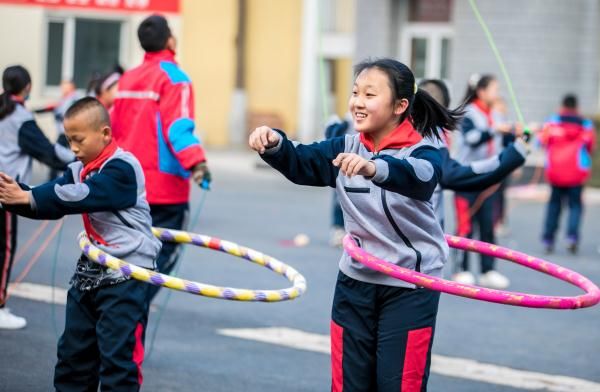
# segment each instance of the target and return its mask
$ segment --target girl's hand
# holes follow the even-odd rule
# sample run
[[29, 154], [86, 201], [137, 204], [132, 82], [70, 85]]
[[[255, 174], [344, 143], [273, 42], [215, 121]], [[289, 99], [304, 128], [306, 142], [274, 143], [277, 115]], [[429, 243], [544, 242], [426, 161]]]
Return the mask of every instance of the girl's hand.
[[249, 146], [254, 150], [262, 154], [268, 149], [276, 146], [280, 139], [281, 139], [281, 135], [270, 128], [266, 126], [262, 126], [257, 128], [250, 134], [249, 139]]
[[0, 203], [9, 205], [20, 204], [29, 204], [29, 192], [22, 190], [20, 186], [9, 176], [4, 173], [0, 172]]
[[367, 177], [373, 177], [376, 173], [376, 167], [373, 162], [353, 153], [340, 153], [332, 162], [334, 166], [339, 167], [341, 172], [345, 175], [349, 177], [360, 175]]

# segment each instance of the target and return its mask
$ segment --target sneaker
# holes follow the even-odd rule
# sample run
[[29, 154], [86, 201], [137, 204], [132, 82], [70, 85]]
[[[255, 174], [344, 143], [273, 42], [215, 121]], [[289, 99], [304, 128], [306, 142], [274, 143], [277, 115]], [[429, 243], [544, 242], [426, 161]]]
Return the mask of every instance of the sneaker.
[[475, 278], [473, 274], [471, 272], [467, 271], [463, 271], [457, 273], [452, 276], [452, 280], [458, 283], [470, 285], [474, 285], [475, 283]]
[[567, 249], [570, 253], [574, 255], [577, 254], [578, 250], [578, 242], [576, 237], [570, 236], [569, 236], [568, 240], [568, 244]]
[[21, 329], [25, 327], [27, 323], [25, 318], [19, 317], [12, 314], [8, 308], [0, 308], [0, 329], [13, 329], [11, 330]]
[[510, 281], [507, 277], [496, 271], [490, 270], [480, 276], [479, 280], [479, 284], [482, 286], [494, 289], [506, 289], [510, 285]]
[[346, 234], [345, 230], [342, 228], [337, 227], [333, 229], [332, 230], [329, 243], [333, 247], [342, 247], [343, 239]]
[[554, 246], [553, 242], [546, 240], [543, 241], [544, 247], [544, 253], [548, 255], [548, 254], [552, 254], [554, 251]]

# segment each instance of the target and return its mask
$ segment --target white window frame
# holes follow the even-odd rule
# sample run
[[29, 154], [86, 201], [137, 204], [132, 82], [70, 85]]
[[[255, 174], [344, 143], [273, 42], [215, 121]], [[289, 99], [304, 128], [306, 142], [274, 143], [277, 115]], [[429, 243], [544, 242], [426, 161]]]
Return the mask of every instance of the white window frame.
[[[399, 42], [400, 46], [399, 50], [401, 61], [406, 64], [411, 64], [411, 50], [412, 40], [421, 38], [427, 40], [427, 46], [425, 70], [425, 78], [441, 78], [440, 70], [441, 68], [441, 60], [442, 40], [448, 38], [452, 44], [454, 36], [454, 31], [451, 24], [442, 22], [435, 23], [417, 22], [409, 23], [405, 27], [400, 30], [400, 37]], [[448, 83], [448, 78], [444, 80]]]
[[[119, 53], [119, 63], [123, 64], [128, 57], [131, 45], [130, 38], [130, 19], [127, 15], [112, 13], [108, 13], [93, 11], [52, 11], [47, 13], [44, 22], [43, 59], [46, 64], [48, 52], [48, 26], [50, 22], [60, 22], [64, 23], [63, 38], [63, 46], [61, 78], [74, 76], [74, 60], [76, 25], [76, 19], [82, 19], [103, 20], [119, 22], [121, 26], [119, 34], [120, 38]], [[47, 83], [47, 70], [44, 66], [43, 73], [43, 95], [56, 97], [60, 95], [60, 86], [49, 86]], [[84, 93], [86, 86], [78, 86], [79, 93]]]

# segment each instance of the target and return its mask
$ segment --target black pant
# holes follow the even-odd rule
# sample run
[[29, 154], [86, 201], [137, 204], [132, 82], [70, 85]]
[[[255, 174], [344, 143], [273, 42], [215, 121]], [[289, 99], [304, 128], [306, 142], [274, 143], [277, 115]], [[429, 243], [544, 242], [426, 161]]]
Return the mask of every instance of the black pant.
[[62, 392], [80, 391], [85, 392], [97, 392], [99, 383], [102, 391], [139, 391], [142, 383], [142, 365], [144, 354], [144, 342], [148, 311], [146, 299], [147, 284], [132, 279], [124, 282], [87, 291], [81, 291], [73, 287], [68, 290], [65, 329], [58, 343], [58, 361], [55, 368], [54, 385], [57, 391]]
[[340, 272], [336, 286], [333, 304], [331, 330], [332, 391], [337, 392], [381, 392], [394, 391], [411, 392], [426, 391], [431, 359], [431, 350], [440, 293], [425, 289], [408, 289], [367, 283], [355, 280]]
[[554, 243], [556, 232], [558, 228], [562, 206], [565, 200], [568, 202], [569, 214], [567, 228], [567, 236], [569, 241], [576, 244], [579, 239], [579, 230], [582, 212], [583, 212], [582, 191], [582, 186], [562, 187], [552, 186], [552, 192], [547, 207], [543, 240], [550, 244]]
[[7, 289], [10, 279], [10, 275], [16, 250], [17, 240], [17, 215], [0, 208], [0, 308], [4, 308], [7, 296]]
[[[457, 235], [472, 239], [474, 231], [474, 226], [477, 226], [480, 240], [491, 244], [495, 244], [494, 225], [493, 217], [494, 209], [494, 195], [487, 196], [482, 193], [462, 193], [455, 196], [457, 212], [458, 229]], [[480, 254], [481, 266], [481, 273], [485, 273], [495, 268], [495, 259], [491, 256]], [[462, 268], [464, 272], [469, 270], [469, 256], [470, 252], [463, 252]]]
[[[152, 220], [152, 226], [157, 227], [166, 228], [178, 230], [182, 230], [187, 220], [188, 212], [189, 207], [187, 203], [179, 204], [160, 205], [154, 204], [150, 206]], [[169, 242], [163, 242], [161, 250], [157, 258], [157, 271], [164, 274], [169, 274], [173, 269], [178, 261], [180, 245]], [[149, 304], [156, 295], [161, 287], [150, 285], [148, 289], [148, 302]]]

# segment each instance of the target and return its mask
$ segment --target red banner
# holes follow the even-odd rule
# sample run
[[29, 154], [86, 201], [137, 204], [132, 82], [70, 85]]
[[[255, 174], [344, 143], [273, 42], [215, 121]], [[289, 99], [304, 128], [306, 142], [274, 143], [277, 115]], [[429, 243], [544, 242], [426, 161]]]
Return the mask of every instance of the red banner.
[[14, 4], [21, 5], [40, 6], [52, 8], [71, 8], [105, 10], [144, 12], [163, 12], [178, 13], [180, 9], [180, 0], [0, 0], [0, 4]]

